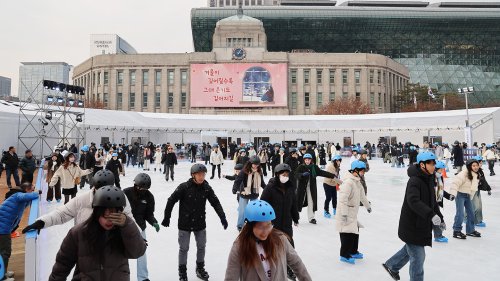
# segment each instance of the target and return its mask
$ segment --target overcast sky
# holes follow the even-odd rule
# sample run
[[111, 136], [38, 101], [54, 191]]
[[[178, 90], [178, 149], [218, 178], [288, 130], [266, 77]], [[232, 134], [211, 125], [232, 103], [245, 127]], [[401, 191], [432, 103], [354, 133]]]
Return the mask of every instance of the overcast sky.
[[[12, 93], [17, 97], [18, 75], [20, 62], [27, 61], [63, 61], [75, 66], [89, 58], [90, 48], [89, 34], [104, 33], [118, 34], [130, 43], [139, 53], [178, 52], [189, 52], [193, 51], [190, 21], [190, 9], [196, 7], [206, 7], [207, 0], [54, 0], [3, 0], [0, 7], [0, 76], [5, 76], [12, 79]], [[480, 0], [484, 2], [496, 2], [500, 0]], [[430, 2], [443, 2], [431, 0]]]

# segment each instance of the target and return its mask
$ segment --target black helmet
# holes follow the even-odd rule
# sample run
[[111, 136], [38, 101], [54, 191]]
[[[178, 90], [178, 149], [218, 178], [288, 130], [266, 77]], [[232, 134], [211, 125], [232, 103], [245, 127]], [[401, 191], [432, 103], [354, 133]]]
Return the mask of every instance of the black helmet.
[[92, 203], [92, 207], [118, 208], [120, 207], [122, 208], [126, 206], [126, 202], [125, 195], [123, 191], [116, 187], [111, 185], [107, 185], [97, 190], [94, 195]]
[[234, 170], [242, 170], [243, 168], [243, 164], [237, 164], [234, 166]]
[[289, 151], [290, 154], [297, 153], [297, 149], [295, 148], [290, 148]]
[[368, 154], [368, 152], [364, 149], [363, 149], [358, 152], [361, 154]]
[[474, 158], [471, 158], [466, 161], [466, 166], [469, 166], [473, 164], [474, 162], [479, 164], [478, 160]]
[[279, 174], [285, 171], [291, 172], [291, 167], [287, 164], [279, 164], [275, 167], [274, 172], [275, 170], [275, 174]]
[[114, 185], [115, 181], [115, 178], [113, 173], [109, 170], [104, 169], [99, 171], [93, 176], [92, 181], [92, 185], [95, 189], [99, 189], [103, 186]]
[[200, 172], [205, 172], [205, 173], [207, 172], [207, 168], [202, 164], [197, 164], [199, 163], [195, 164], [191, 167], [190, 173], [191, 171], [191, 174], [194, 174]]
[[134, 179], [134, 185], [135, 185], [141, 188], [149, 189], [151, 186], [151, 179], [149, 175], [145, 173], [139, 173]]
[[253, 164], [259, 164], [260, 166], [260, 158], [257, 156], [255, 155], [251, 157], [249, 161], [250, 162]]

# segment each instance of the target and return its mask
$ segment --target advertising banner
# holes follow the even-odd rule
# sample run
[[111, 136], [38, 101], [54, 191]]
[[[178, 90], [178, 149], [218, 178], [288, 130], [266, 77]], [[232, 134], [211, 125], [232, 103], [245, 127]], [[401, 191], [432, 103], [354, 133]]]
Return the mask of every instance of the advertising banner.
[[233, 64], [191, 64], [191, 76], [190, 101], [191, 107], [287, 107], [287, 64], [282, 63], [278, 64], [240, 63]]

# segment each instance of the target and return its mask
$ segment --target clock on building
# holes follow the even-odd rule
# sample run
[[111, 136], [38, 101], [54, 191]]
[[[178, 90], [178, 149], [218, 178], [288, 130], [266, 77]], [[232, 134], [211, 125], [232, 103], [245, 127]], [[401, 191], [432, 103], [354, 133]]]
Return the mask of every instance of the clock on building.
[[233, 53], [232, 55], [233, 59], [237, 60], [241, 60], [245, 58], [246, 56], [246, 51], [242, 48], [235, 48], [234, 50], [233, 48]]

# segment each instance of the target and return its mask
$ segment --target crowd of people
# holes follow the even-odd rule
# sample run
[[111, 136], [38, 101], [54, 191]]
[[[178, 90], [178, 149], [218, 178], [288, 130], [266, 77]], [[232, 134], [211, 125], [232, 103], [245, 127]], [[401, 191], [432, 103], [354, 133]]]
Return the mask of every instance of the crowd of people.
[[[37, 231], [75, 219], [75, 224], [61, 244], [49, 280], [65, 280], [75, 267], [74, 278], [84, 280], [129, 280], [128, 259], [137, 259], [137, 280], [148, 280], [146, 226], [150, 225], [158, 232], [161, 226], [170, 228], [172, 209], [179, 202], [178, 227], [179, 260], [178, 265], [179, 280], [187, 280], [187, 259], [191, 234], [195, 237], [197, 251], [195, 272], [198, 278], [209, 281], [209, 274], [205, 268], [206, 230], [206, 201], [213, 207], [224, 229], [229, 226], [223, 206], [206, 178], [209, 171], [206, 165], [211, 165], [211, 180], [217, 177], [233, 181], [233, 191], [238, 201], [238, 218], [235, 224], [239, 232], [229, 254], [224, 280], [312, 280], [298, 253], [294, 250], [293, 227], [299, 225], [301, 212], [305, 209], [307, 222], [314, 225], [318, 208], [318, 191], [316, 177], [323, 177], [325, 200], [323, 204], [323, 217], [335, 219], [340, 240], [339, 259], [342, 263], [354, 264], [365, 256], [358, 249], [361, 224], [358, 217], [360, 206], [372, 213], [365, 176], [370, 170], [370, 161], [375, 154], [396, 168], [408, 165], [407, 173], [409, 177], [401, 210], [398, 234], [405, 245], [382, 265], [394, 280], [399, 280], [399, 270], [410, 261], [410, 281], [422, 281], [426, 246], [431, 246], [433, 241], [444, 244], [449, 241], [443, 234], [446, 224], [441, 210], [444, 199], [455, 201], [456, 211], [453, 226], [453, 238], [482, 237], [476, 228], [486, 226], [482, 213], [481, 190], [491, 195], [491, 188], [482, 169], [482, 163], [487, 161], [490, 176], [495, 176], [494, 167], [499, 154], [495, 144], [485, 144], [475, 148], [473, 156], [463, 144], [457, 141], [450, 147], [445, 143], [424, 144], [420, 147], [411, 143], [390, 145], [381, 143], [376, 146], [368, 142], [363, 146], [358, 144], [345, 148], [333, 143], [295, 147], [287, 144], [266, 144], [256, 147], [252, 145], [220, 144], [185, 145], [169, 144], [95, 145], [85, 145], [75, 152], [73, 147], [56, 147], [44, 164], [48, 189], [45, 201], [59, 203], [63, 194], [65, 202], [21, 231]], [[0, 206], [0, 253], [7, 268], [11, 250], [11, 238], [29, 201], [38, 196], [33, 187], [33, 175], [37, 165], [29, 149], [20, 161], [13, 146], [2, 157], [2, 167], [6, 172], [9, 197]], [[151, 173], [164, 173], [166, 181], [174, 181], [174, 168], [178, 163], [178, 149], [185, 147], [191, 162], [190, 179], [179, 184], [168, 199], [161, 224], [154, 216], [155, 198], [151, 190]], [[142, 170], [134, 179], [134, 186], [121, 189], [120, 178], [130, 165]], [[234, 166], [232, 175], [222, 175], [221, 166], [226, 163]], [[450, 171], [449, 160], [458, 173], [448, 183], [446, 172]], [[340, 165], [345, 158], [349, 160], [348, 170], [341, 174]], [[6, 271], [5, 280], [13, 280], [13, 272]], [[75, 196], [87, 183], [91, 188]], [[464, 221], [466, 225], [464, 234], [461, 229]], [[18, 175], [18, 167], [22, 172], [22, 179]], [[10, 184], [14, 177], [15, 185]]]

